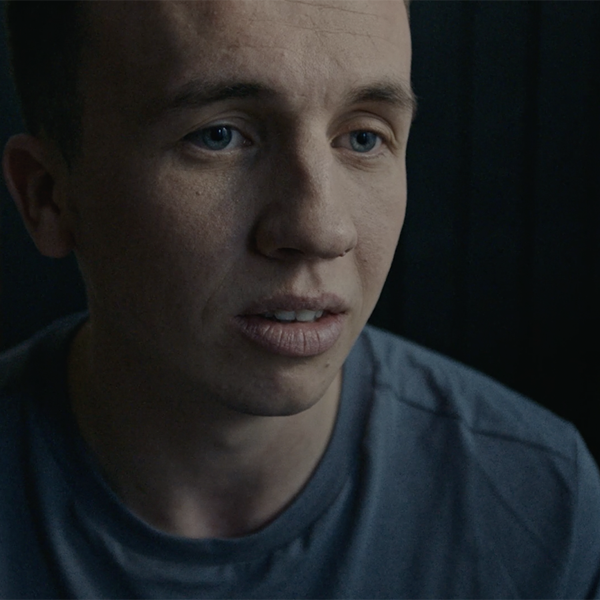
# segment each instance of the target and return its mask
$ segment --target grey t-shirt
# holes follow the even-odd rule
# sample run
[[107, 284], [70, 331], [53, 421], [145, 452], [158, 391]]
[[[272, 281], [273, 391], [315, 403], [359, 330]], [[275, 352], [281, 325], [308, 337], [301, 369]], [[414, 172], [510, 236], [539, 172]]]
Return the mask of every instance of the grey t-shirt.
[[238, 539], [189, 540], [157, 531], [132, 514], [105, 484], [76, 429], [66, 394], [66, 354], [69, 340], [84, 317], [80, 315], [62, 321], [0, 359], [0, 597], [23, 598], [442, 598], [446, 597], [559, 598], [598, 597], [600, 566], [600, 482], [595, 464], [574, 428], [545, 410], [471, 370], [392, 335], [367, 326], [345, 363], [342, 399], [333, 437], [312, 479], [290, 507], [261, 531]]

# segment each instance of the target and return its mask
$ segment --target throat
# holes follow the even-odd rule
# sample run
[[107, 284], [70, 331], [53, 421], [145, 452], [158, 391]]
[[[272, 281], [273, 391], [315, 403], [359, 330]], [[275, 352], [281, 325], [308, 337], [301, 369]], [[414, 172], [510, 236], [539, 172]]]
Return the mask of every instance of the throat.
[[238, 537], [258, 531], [277, 518], [301, 492], [310, 479], [326, 449], [335, 423], [341, 387], [341, 371], [337, 374], [320, 400], [302, 412], [287, 416], [266, 417], [236, 414], [234, 419], [199, 417], [199, 411], [187, 410], [191, 402], [161, 395], [140, 401], [140, 393], [117, 377], [110, 378], [110, 369], [95, 374], [98, 365], [91, 359], [93, 338], [91, 325], [85, 324], [77, 333], [70, 347], [68, 365], [69, 392], [76, 422], [107, 483], [128, 509], [152, 526], [167, 533], [190, 538]]

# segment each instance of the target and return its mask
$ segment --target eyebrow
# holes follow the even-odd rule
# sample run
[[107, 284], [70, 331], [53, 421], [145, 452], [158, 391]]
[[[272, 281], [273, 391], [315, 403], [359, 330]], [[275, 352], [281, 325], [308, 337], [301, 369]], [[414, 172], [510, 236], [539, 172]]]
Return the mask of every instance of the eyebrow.
[[414, 120], [417, 109], [417, 99], [410, 85], [403, 82], [384, 82], [371, 85], [363, 86], [350, 92], [346, 98], [346, 104], [350, 105], [371, 102], [378, 102], [388, 104], [410, 114]]
[[188, 109], [195, 109], [233, 99], [248, 99], [267, 98], [275, 95], [275, 90], [258, 83], [247, 82], [213, 83], [197, 80], [193, 80], [185, 84], [174, 93], [152, 109], [148, 119], [150, 123], [157, 121], [166, 114]]
[[268, 87], [258, 83], [242, 82], [222, 83], [210, 84], [193, 81], [179, 90], [169, 103], [168, 110], [174, 110], [183, 108], [203, 106], [232, 99], [248, 99], [265, 98], [275, 95], [275, 91]]
[[[279, 94], [275, 89], [260, 83], [235, 81], [213, 83], [194, 80], [182, 86], [171, 96], [152, 110], [148, 122], [155, 122], [166, 114], [188, 109], [196, 109], [220, 102], [236, 99], [247, 100], [253, 99], [266, 100], [276, 98]], [[384, 103], [398, 108], [410, 114], [414, 117], [417, 105], [416, 98], [410, 86], [402, 82], [393, 82], [386, 81], [367, 85], [352, 90], [344, 97], [344, 104], [348, 106], [361, 103], [374, 102]]]

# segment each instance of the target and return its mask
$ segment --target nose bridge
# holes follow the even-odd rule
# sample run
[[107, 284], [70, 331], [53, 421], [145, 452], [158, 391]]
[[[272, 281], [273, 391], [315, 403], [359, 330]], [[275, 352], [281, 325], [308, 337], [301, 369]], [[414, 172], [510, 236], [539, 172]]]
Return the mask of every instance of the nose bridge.
[[273, 162], [271, 171], [269, 200], [258, 226], [257, 239], [259, 250], [264, 254], [277, 258], [301, 256], [308, 259], [329, 259], [343, 256], [356, 245], [356, 231], [352, 215], [351, 199], [344, 191], [336, 163], [326, 136], [305, 130], [296, 135], [293, 143], [280, 153], [279, 159]]
[[292, 212], [296, 212], [299, 219], [316, 220], [315, 226], [319, 224], [326, 225], [325, 217], [334, 217], [332, 213], [336, 212], [336, 203], [333, 167], [330, 152], [324, 150], [325, 144], [316, 136], [304, 133], [290, 151], [286, 161], [288, 168], [281, 172], [282, 179], [288, 198], [288, 206]]

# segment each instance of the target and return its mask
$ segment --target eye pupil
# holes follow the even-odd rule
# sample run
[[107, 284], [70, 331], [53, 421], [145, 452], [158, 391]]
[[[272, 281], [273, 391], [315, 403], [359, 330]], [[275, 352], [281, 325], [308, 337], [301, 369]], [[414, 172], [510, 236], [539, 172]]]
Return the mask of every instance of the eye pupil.
[[230, 127], [224, 126], [216, 126], [203, 129], [201, 135], [202, 141], [210, 150], [217, 150], [226, 148], [232, 142], [232, 131]]
[[358, 152], [367, 152], [371, 150], [376, 146], [378, 137], [375, 133], [368, 131], [356, 131], [351, 134], [350, 138], [350, 142], [353, 149]]
[[209, 134], [211, 141], [218, 142], [222, 141], [228, 137], [228, 131], [225, 127], [219, 126], [221, 127], [216, 127], [209, 129]]
[[369, 140], [368, 134], [365, 132], [360, 132], [357, 136], [357, 141], [360, 145], [364, 145], [368, 144]]

